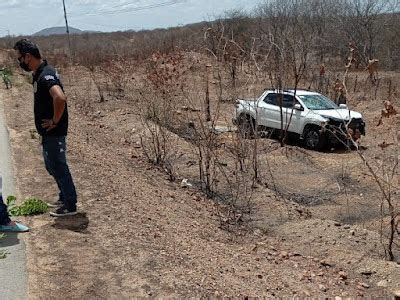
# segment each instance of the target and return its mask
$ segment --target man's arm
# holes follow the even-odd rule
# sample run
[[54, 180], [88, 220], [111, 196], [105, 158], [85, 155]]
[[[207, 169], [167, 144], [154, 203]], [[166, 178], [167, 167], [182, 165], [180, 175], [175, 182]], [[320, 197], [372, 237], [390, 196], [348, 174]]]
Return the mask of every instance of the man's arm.
[[64, 112], [65, 108], [66, 101], [66, 97], [64, 93], [59, 85], [55, 85], [50, 88], [49, 92], [53, 99], [53, 104], [54, 110], [53, 121], [56, 125], [59, 122]]
[[46, 129], [49, 131], [56, 127], [60, 120], [64, 112], [65, 108], [66, 101], [66, 97], [64, 93], [59, 85], [54, 85], [50, 88], [49, 92], [51, 96], [53, 99], [53, 105], [54, 111], [53, 118], [49, 120], [43, 120], [42, 123], [42, 127]]

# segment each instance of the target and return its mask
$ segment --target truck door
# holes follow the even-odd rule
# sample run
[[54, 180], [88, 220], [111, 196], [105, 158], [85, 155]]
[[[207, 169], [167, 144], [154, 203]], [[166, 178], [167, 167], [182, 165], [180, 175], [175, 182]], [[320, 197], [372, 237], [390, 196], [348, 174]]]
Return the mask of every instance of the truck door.
[[260, 112], [262, 125], [266, 126], [266, 127], [278, 129], [280, 128], [280, 108], [278, 104], [278, 94], [276, 93], [268, 93], [260, 103], [260, 108], [261, 106]]

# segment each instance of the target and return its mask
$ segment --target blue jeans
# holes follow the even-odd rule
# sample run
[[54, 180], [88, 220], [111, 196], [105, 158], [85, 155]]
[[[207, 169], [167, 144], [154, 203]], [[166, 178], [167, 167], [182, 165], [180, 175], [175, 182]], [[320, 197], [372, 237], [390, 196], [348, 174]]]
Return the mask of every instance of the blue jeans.
[[9, 224], [11, 220], [10, 219], [8, 214], [7, 207], [3, 202], [2, 196], [0, 194], [0, 225], [5, 225]]
[[76, 209], [77, 196], [76, 191], [71, 174], [70, 173], [66, 157], [66, 136], [43, 136], [42, 142], [44, 162], [48, 172], [55, 180], [59, 189], [59, 200], [63, 203], [64, 207], [70, 211], [75, 211]]

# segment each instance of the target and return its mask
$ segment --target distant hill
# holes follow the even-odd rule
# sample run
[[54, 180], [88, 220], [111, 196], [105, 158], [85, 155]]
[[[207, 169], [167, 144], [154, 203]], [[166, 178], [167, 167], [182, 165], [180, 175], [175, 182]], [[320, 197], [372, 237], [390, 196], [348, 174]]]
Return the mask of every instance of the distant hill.
[[[47, 28], [33, 34], [32, 36], [42, 36], [59, 35], [66, 34], [66, 30], [65, 26], [61, 26], [63, 27], [55, 27]], [[93, 33], [96, 31], [83, 31], [79, 29], [71, 27], [69, 27], [70, 33], [71, 34], [78, 34], [89, 33]]]

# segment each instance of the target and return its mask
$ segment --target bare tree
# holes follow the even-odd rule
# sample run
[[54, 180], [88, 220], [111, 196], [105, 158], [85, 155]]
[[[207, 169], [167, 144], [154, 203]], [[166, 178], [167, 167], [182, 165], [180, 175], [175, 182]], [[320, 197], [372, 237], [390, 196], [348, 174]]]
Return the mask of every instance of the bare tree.
[[342, 12], [337, 16], [337, 20], [341, 26], [342, 30], [346, 33], [347, 38], [354, 43], [360, 50], [361, 48], [360, 54], [364, 64], [367, 64], [368, 60], [374, 58], [377, 54], [377, 49], [379, 41], [379, 36], [382, 14], [389, 12], [390, 6], [389, 7], [390, 1], [382, 0], [345, 0], [342, 4]]

